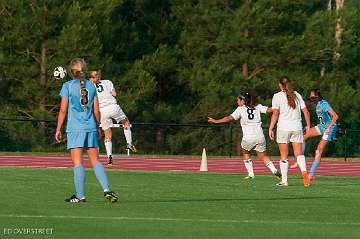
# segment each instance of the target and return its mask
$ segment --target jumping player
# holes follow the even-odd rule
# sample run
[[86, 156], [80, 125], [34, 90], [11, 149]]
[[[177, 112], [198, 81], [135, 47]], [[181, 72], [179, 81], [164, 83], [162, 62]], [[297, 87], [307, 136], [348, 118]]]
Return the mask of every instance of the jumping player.
[[269, 129], [269, 135], [270, 139], [274, 140], [274, 134], [273, 130], [276, 123], [278, 121], [277, 125], [276, 140], [278, 144], [280, 153], [280, 168], [282, 176], [282, 181], [276, 185], [281, 186], [288, 186], [288, 181], [287, 177], [288, 171], [288, 157], [289, 143], [292, 143], [293, 151], [298, 163], [300, 169], [302, 173], [304, 186], [307, 187], [311, 184], [307, 173], [305, 157], [302, 152], [302, 145], [304, 138], [302, 127], [301, 112], [302, 111], [304, 115], [306, 123], [305, 131], [308, 132], [310, 128], [310, 116], [301, 95], [294, 90], [290, 81], [285, 75], [280, 80], [279, 86], [281, 91], [273, 95], [272, 104], [273, 113]]
[[255, 150], [257, 155], [271, 171], [272, 173], [280, 179], [281, 175], [270, 160], [266, 153], [266, 142], [261, 125], [261, 113], [268, 113], [272, 112], [272, 109], [257, 103], [254, 96], [248, 93], [243, 94], [239, 94], [237, 98], [237, 102], [238, 106], [236, 110], [230, 115], [217, 120], [212, 118], [207, 119], [209, 123], [227, 123], [236, 120], [240, 119], [243, 135], [241, 144], [243, 156], [243, 161], [247, 170], [248, 174], [244, 179], [254, 179], [255, 177], [253, 169], [253, 164], [250, 158], [250, 152], [253, 148]]
[[60, 110], [58, 116], [55, 138], [57, 142], [61, 142], [62, 136], [61, 129], [67, 113], [67, 148], [70, 152], [74, 167], [74, 181], [76, 193], [69, 198], [65, 199], [66, 202], [75, 203], [85, 202], [85, 169], [83, 165], [83, 148], [87, 151], [88, 156], [98, 180], [103, 189], [105, 198], [112, 202], [117, 202], [118, 198], [115, 193], [110, 190], [108, 180], [102, 163], [98, 161], [98, 137], [101, 138], [101, 132], [99, 129], [100, 114], [99, 109], [98, 99], [95, 86], [89, 81], [85, 77], [87, 67], [85, 61], [79, 58], [74, 58], [69, 65], [71, 75], [73, 79], [63, 84], [60, 94], [61, 98]]
[[101, 80], [101, 71], [89, 71], [89, 79], [94, 83], [96, 87], [99, 100], [100, 111], [101, 115], [101, 127], [104, 131], [105, 137], [104, 142], [108, 158], [108, 162], [107, 167], [111, 168], [113, 163], [112, 158], [112, 133], [111, 128], [113, 125], [113, 118], [117, 123], [121, 122], [127, 144], [126, 148], [133, 152], [137, 151], [135, 147], [132, 143], [131, 125], [127, 117], [121, 108], [117, 103], [116, 98], [116, 92], [112, 82], [109, 80]]
[[[304, 141], [308, 140], [307, 139], [319, 136], [323, 136], [319, 143], [315, 152], [315, 158], [312, 164], [309, 175], [309, 179], [312, 180], [315, 178], [315, 173], [320, 163], [321, 158], [324, 151], [328, 142], [334, 140], [336, 135], [337, 127], [336, 123], [338, 116], [327, 101], [323, 99], [323, 98], [319, 89], [314, 89], [310, 91], [310, 95], [309, 100], [311, 105], [316, 105], [316, 113], [320, 122], [316, 126], [312, 128], [306, 133], [304, 137]], [[296, 163], [290, 167], [293, 168], [297, 167], [297, 163]], [[303, 152], [305, 149], [305, 141], [303, 147]]]

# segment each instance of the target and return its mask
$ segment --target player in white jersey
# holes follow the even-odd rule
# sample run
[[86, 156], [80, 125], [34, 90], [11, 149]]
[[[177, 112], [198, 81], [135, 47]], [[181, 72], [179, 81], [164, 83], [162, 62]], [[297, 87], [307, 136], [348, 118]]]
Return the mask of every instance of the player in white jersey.
[[131, 125], [127, 117], [121, 108], [117, 103], [116, 96], [116, 92], [112, 82], [109, 80], [102, 80], [101, 77], [100, 71], [89, 71], [89, 78], [95, 85], [97, 89], [97, 93], [99, 101], [100, 112], [101, 116], [101, 127], [104, 131], [105, 137], [104, 141], [107, 154], [109, 160], [107, 165], [110, 169], [112, 166], [112, 133], [111, 128], [113, 125], [113, 119], [118, 123], [122, 122], [121, 123], [123, 127], [125, 137], [127, 144], [126, 148], [136, 153], [136, 149], [134, 145], [132, 145], [132, 140]]
[[238, 94], [237, 100], [238, 108], [230, 115], [217, 120], [212, 118], [207, 119], [209, 123], [227, 123], [236, 120], [240, 120], [241, 125], [243, 134], [241, 145], [243, 153], [243, 160], [248, 173], [245, 179], [255, 179], [252, 161], [250, 158], [250, 152], [253, 148], [256, 151], [257, 155], [265, 164], [269, 168], [273, 174], [279, 178], [281, 178], [281, 175], [275, 167], [266, 153], [266, 141], [263, 132], [261, 118], [261, 113], [268, 113], [272, 112], [272, 109], [257, 103], [256, 104], [255, 97], [247, 93], [243, 94]]
[[302, 144], [304, 140], [302, 125], [301, 112], [303, 112], [305, 118], [306, 124], [305, 132], [308, 132], [310, 128], [310, 116], [305, 104], [301, 95], [294, 90], [290, 81], [285, 75], [280, 80], [279, 86], [281, 91], [273, 95], [272, 104], [273, 113], [269, 129], [269, 137], [274, 141], [274, 134], [273, 130], [277, 120], [276, 142], [278, 143], [280, 154], [280, 168], [282, 176], [282, 180], [277, 186], [288, 186], [288, 181], [287, 177], [288, 171], [288, 157], [289, 143], [292, 143], [294, 155], [296, 159], [303, 176], [303, 181], [305, 188], [311, 184], [307, 173], [305, 157], [302, 152]]

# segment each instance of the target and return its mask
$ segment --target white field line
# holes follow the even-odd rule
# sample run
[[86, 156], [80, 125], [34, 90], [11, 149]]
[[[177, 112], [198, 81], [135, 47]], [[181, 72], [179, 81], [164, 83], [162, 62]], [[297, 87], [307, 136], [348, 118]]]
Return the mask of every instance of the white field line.
[[20, 215], [10, 214], [8, 215], [4, 214], [0, 214], [0, 218], [26, 218], [33, 219], [31, 218], [60, 219], [77, 219], [100, 220], [107, 220], [130, 221], [149, 221], [154, 222], [152, 221], [175, 222], [189, 222], [220, 223], [227, 223], [240, 224], [244, 223], [253, 224], [287, 224], [310, 225], [333, 225], [356, 226], [360, 226], [360, 222], [333, 222], [311, 221], [292, 221], [282, 220], [284, 221], [276, 220], [268, 220], [270, 221], [262, 220], [245, 220], [223, 219], [199, 219], [193, 218], [195, 219], [181, 218], [170, 218], [148, 217], [127, 217], [123, 216], [119, 217], [113, 217], [91, 216], [82, 216], [60, 215]]

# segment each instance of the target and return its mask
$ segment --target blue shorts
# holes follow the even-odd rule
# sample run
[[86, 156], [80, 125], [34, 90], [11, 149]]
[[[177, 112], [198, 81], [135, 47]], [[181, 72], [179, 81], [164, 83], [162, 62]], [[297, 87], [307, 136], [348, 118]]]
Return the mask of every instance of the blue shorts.
[[67, 135], [67, 149], [78, 148], [97, 148], [99, 147], [98, 140], [98, 135], [97, 131], [93, 131], [95, 132], [68, 132]]
[[329, 141], [332, 141], [336, 139], [337, 126], [335, 123], [331, 128], [329, 134], [326, 134], [324, 133], [326, 129], [327, 125], [321, 124], [316, 125], [315, 127], [322, 136], [322, 139]]

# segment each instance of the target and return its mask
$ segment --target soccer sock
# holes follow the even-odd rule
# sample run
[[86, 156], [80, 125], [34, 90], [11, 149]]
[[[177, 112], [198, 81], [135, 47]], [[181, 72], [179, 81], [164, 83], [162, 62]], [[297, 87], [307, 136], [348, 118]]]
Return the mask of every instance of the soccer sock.
[[319, 165], [320, 161], [320, 160], [315, 159], [312, 164], [310, 171], [310, 176], [314, 177], [312, 176], [314, 176], [317, 169]]
[[288, 181], [288, 176], [287, 178], [288, 173], [288, 169], [289, 165], [288, 166], [288, 161], [287, 159], [285, 160], [280, 160], [280, 169], [282, 176], [282, 181], [283, 183]]
[[306, 162], [305, 157], [304, 155], [301, 155], [297, 156], [297, 162], [299, 167], [301, 171], [301, 172], [305, 172], [307, 171], [306, 168]]
[[112, 142], [110, 138], [110, 140], [106, 140], [105, 138], [104, 142], [106, 150], [107, 155], [108, 157], [112, 155]]
[[305, 141], [303, 144], [302, 142], [302, 154], [305, 155], [305, 151], [306, 147]]
[[98, 162], [93, 166], [95, 174], [104, 191], [105, 192], [110, 191], [107, 177], [103, 166], [102, 163]]
[[125, 127], [123, 128], [126, 141], [128, 145], [132, 145], [132, 135], [130, 127], [126, 128]]
[[250, 159], [246, 160], [242, 160], [244, 161], [244, 164], [247, 170], [248, 174], [248, 176], [254, 177], [252, 176], [254, 176], [253, 167], [252, 160]]
[[76, 165], [73, 169], [74, 173], [74, 183], [76, 192], [76, 196], [78, 199], [82, 199], [85, 198], [85, 169], [83, 165], [81, 164], [77, 166]]
[[266, 165], [271, 171], [274, 175], [277, 171], [277, 170], [274, 165], [272, 161], [269, 161]]

